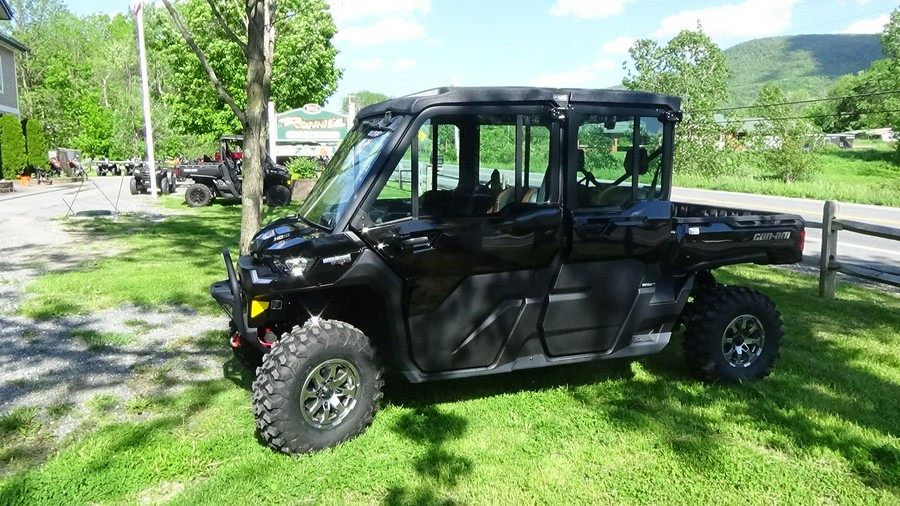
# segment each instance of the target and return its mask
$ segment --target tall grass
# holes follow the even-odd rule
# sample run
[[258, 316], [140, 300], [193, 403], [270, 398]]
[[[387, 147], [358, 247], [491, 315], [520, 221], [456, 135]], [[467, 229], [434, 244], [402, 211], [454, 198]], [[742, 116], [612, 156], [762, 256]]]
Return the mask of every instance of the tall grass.
[[786, 183], [775, 177], [772, 171], [759, 167], [757, 160], [749, 153], [737, 153], [738, 164], [735, 174], [712, 178], [680, 173], [676, 168], [673, 183], [677, 186], [815, 199], [839, 201], [900, 207], [900, 166], [893, 164], [894, 151], [880, 149], [862, 150], [829, 150], [815, 154], [819, 159], [821, 170], [806, 180]]

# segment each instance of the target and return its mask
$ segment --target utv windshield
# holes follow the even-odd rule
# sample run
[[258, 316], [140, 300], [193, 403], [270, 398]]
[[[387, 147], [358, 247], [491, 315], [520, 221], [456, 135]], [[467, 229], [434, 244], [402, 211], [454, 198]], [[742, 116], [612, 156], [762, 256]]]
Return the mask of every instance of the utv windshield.
[[349, 132], [299, 211], [300, 216], [314, 224], [331, 229], [345, 212], [371, 169], [376, 158], [391, 137], [403, 117], [386, 117], [379, 120], [364, 121]]

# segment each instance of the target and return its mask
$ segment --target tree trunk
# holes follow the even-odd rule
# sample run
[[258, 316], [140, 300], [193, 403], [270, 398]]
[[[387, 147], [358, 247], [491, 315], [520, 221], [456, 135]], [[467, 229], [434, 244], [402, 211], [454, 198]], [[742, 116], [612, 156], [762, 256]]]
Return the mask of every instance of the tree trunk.
[[266, 32], [269, 13], [269, 0], [247, 0], [248, 38], [246, 53], [248, 68], [246, 85], [247, 99], [244, 129], [244, 145], [242, 207], [240, 245], [240, 254], [248, 254], [252, 237], [260, 227], [262, 214], [263, 180], [268, 124], [266, 109], [266, 102], [270, 95], [270, 76], [267, 80], [266, 48], [268, 39]]

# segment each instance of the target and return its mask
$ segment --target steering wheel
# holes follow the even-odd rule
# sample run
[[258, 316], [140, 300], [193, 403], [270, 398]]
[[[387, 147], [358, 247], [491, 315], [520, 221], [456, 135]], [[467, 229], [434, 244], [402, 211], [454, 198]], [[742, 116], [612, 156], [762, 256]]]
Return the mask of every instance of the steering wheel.
[[590, 172], [585, 169], [581, 169], [580, 171], [583, 177], [577, 181], [578, 184], [582, 184], [586, 181], [598, 188], [602, 187], [602, 184], [598, 181], [596, 179], [592, 172]]

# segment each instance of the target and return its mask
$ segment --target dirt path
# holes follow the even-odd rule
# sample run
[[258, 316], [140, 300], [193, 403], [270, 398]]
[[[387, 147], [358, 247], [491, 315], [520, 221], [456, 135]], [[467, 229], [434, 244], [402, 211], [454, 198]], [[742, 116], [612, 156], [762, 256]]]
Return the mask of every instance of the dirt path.
[[[66, 414], [56, 420], [55, 433], [63, 435], [80, 426], [93, 405], [101, 405], [110, 410], [122, 410], [130, 400], [176, 390], [192, 382], [221, 378], [223, 358], [228, 355], [225, 347], [199, 346], [198, 339], [227, 329], [225, 318], [199, 315], [186, 306], [150, 311], [130, 305], [95, 313], [41, 321], [15, 314], [29, 283], [45, 272], [76, 267], [86, 259], [115, 253], [102, 244], [89, 244], [85, 235], [68, 233], [62, 218], [72, 211], [116, 211], [144, 214], [147, 220], [170, 219], [173, 212], [153, 204], [149, 196], [128, 194], [126, 180], [124, 193], [119, 193], [123, 181], [119, 178], [95, 178], [84, 185], [75, 184], [24, 188], [13, 194], [0, 195], [0, 266], [0, 417], [24, 406]], [[117, 336], [128, 344], [103, 344], [105, 336]]]

